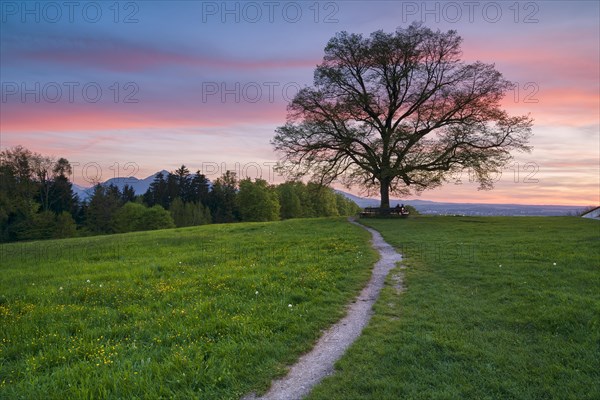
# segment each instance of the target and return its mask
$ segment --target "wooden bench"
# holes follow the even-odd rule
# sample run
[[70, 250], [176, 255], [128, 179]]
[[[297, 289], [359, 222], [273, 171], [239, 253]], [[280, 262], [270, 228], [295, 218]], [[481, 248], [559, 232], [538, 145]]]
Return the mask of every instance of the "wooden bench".
[[392, 208], [384, 209], [376, 207], [367, 207], [360, 213], [360, 217], [368, 217], [389, 216], [408, 217], [409, 213], [405, 208], [396, 207]]

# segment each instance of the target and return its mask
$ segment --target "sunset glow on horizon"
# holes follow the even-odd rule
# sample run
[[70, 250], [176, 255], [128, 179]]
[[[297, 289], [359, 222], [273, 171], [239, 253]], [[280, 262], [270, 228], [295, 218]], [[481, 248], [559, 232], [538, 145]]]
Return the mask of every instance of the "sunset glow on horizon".
[[0, 149], [21, 145], [37, 153], [66, 158], [76, 166], [72, 180], [83, 187], [91, 185], [83, 167], [92, 163], [102, 169], [102, 181], [117, 176], [146, 177], [162, 169], [172, 171], [184, 163], [192, 171], [201, 170], [214, 180], [227, 168], [280, 183], [284, 178], [272, 175], [272, 167], [278, 158], [270, 143], [276, 127], [285, 123], [287, 103], [301, 87], [312, 84], [314, 67], [321, 62], [326, 42], [340, 30], [368, 35], [379, 29], [389, 32], [421, 19], [430, 29], [456, 30], [463, 39], [463, 60], [492, 63], [517, 86], [503, 99], [503, 107], [512, 115], [530, 114], [534, 119], [531, 154], [514, 153], [514, 159], [497, 178], [493, 191], [479, 191], [466, 172], [442, 187], [422, 193], [421, 199], [453, 202], [570, 205], [583, 206], [600, 205], [600, 3], [588, 1], [486, 2], [419, 2], [382, 1], [364, 2], [269, 2], [203, 2], [84, 2], [72, 11], [58, 1], [54, 10], [43, 2], [8, 2], [1, 2], [0, 27], [1, 74]]

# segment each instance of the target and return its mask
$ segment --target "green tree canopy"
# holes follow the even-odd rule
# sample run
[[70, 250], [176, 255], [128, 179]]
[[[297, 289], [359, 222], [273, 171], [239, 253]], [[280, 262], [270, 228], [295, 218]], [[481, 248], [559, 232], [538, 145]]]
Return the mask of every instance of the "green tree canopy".
[[211, 222], [210, 210], [200, 202], [188, 202], [184, 203], [180, 198], [176, 198], [171, 204], [170, 213], [177, 227], [193, 226], [207, 224]]
[[237, 196], [239, 211], [242, 221], [251, 221], [258, 222], [279, 220], [280, 207], [278, 195], [274, 189], [268, 185], [266, 181], [261, 179], [257, 179], [253, 182], [248, 178], [241, 181], [239, 185], [239, 192]]
[[237, 177], [235, 173], [231, 171], [226, 171], [223, 175], [214, 182], [209, 197], [209, 206], [211, 210], [212, 218], [213, 222], [218, 223], [222, 223], [239, 221], [239, 212], [236, 199], [237, 195], [238, 183]]
[[115, 212], [111, 220], [112, 229], [118, 233], [137, 231], [163, 229], [171, 228], [175, 227], [173, 220], [168, 211], [167, 211], [158, 204], [150, 208], [138, 203], [128, 202]]

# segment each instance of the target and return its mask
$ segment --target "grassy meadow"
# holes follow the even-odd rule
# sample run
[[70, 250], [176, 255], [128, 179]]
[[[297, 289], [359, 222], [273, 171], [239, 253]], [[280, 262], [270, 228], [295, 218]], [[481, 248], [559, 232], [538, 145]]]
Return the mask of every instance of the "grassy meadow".
[[[566, 399], [600, 399], [600, 222], [572, 217], [514, 217], [412, 217], [405, 220], [365, 220], [361, 221], [381, 232], [386, 240], [406, 256], [401, 266], [391, 273], [375, 308], [375, 315], [363, 333], [337, 365], [338, 373], [324, 380], [310, 395], [309, 399]], [[399, 288], [394, 276], [400, 273], [404, 274], [404, 289]]]
[[106, 398], [235, 399], [253, 390], [265, 390], [273, 377], [284, 373], [284, 367], [310, 348], [322, 330], [343, 316], [345, 306], [367, 282], [376, 254], [369, 248], [369, 233], [340, 219], [313, 219], [278, 222], [218, 225], [97, 237], [1, 245], [0, 253], [0, 399], [101, 399]]

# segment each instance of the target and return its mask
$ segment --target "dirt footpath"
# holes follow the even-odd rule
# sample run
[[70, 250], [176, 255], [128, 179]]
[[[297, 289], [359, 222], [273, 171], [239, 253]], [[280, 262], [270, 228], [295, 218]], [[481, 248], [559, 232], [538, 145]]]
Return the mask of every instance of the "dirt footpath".
[[325, 332], [311, 351], [300, 358], [290, 369], [287, 376], [279, 380], [273, 381], [270, 389], [263, 397], [258, 397], [254, 394], [247, 395], [241, 400], [291, 400], [300, 399], [308, 394], [312, 388], [324, 378], [334, 372], [334, 363], [344, 354], [347, 349], [360, 335], [372, 315], [372, 306], [378, 297], [387, 275], [402, 258], [393, 247], [386, 243], [378, 232], [355, 222], [351, 219], [351, 222], [369, 231], [372, 236], [371, 242], [373, 247], [380, 255], [380, 260], [375, 264], [370, 281], [357, 298], [348, 306], [347, 315]]

